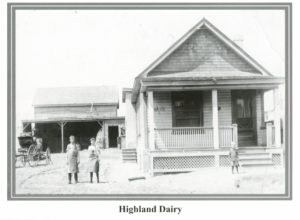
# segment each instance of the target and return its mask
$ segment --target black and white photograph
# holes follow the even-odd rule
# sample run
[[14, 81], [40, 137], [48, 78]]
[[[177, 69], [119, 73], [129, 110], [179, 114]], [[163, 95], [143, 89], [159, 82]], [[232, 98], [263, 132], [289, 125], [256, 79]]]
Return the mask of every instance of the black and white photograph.
[[[162, 198], [203, 199], [207, 198], [226, 199], [282, 199], [290, 197], [290, 88], [289, 84], [291, 76], [288, 57], [289, 45], [289, 16], [288, 5], [273, 7], [215, 8], [202, 7], [188, 8], [164, 7], [144, 5], [131, 5], [104, 7], [106, 5], [71, 5], [67, 7], [23, 5], [15, 10], [11, 4], [10, 37], [11, 59], [9, 93], [12, 97], [9, 122], [11, 129], [8, 147], [8, 198], [12, 200], [25, 199], [141, 199]], [[164, 212], [180, 211], [166, 208]]]

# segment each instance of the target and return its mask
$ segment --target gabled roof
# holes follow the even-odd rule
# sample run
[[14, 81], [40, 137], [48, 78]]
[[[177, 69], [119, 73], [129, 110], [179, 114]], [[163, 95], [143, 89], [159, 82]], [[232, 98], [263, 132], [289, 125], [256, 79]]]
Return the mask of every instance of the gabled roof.
[[204, 28], [209, 30], [212, 34], [232, 51], [241, 59], [249, 65], [254, 71], [248, 72], [237, 70], [233, 68], [230, 69], [230, 66], [226, 67], [228, 70], [226, 74], [219, 70], [215, 71], [212, 73], [206, 70], [205, 66], [214, 65], [217, 67], [217, 63], [221, 58], [216, 56], [214, 57], [210, 57], [204, 61], [205, 63], [189, 72], [177, 72], [169, 74], [164, 74], [160, 77], [174, 77], [179, 76], [183, 77], [185, 75], [187, 76], [191, 74], [200, 77], [223, 77], [242, 76], [249, 77], [249, 74], [257, 77], [261, 76], [265, 76], [274, 77], [270, 73], [249, 55], [241, 48], [235, 43], [226, 36], [208, 21], [204, 18], [192, 28], [176, 42], [166, 51], [140, 74], [135, 78], [133, 89], [133, 100], [135, 99], [140, 89], [141, 85], [141, 80], [145, 78], [159, 77], [161, 76], [149, 75], [149, 73], [155, 69], [175, 51], [181, 46], [195, 33], [199, 30]]
[[117, 86], [95, 86], [93, 87], [71, 87], [49, 88], [40, 88], [36, 90], [33, 103], [33, 106], [37, 107], [48, 106], [71, 106], [92, 105], [90, 104], [97, 105], [118, 105], [119, 101], [119, 95]]

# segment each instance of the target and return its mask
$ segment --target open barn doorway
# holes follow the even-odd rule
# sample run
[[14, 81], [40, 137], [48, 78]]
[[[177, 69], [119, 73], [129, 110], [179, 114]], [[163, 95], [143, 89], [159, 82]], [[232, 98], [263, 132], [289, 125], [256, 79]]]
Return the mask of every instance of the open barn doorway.
[[55, 122], [51, 123], [36, 123], [34, 133], [36, 137], [39, 137], [43, 139], [43, 151], [45, 151], [48, 146], [52, 152], [54, 153], [61, 152], [61, 135], [60, 126]]
[[87, 149], [90, 144], [90, 138], [92, 137], [96, 138], [96, 136], [101, 127], [98, 123], [99, 122], [68, 122], [64, 127], [64, 145], [66, 150], [66, 147], [69, 142], [69, 136], [74, 135], [76, 140], [80, 145], [81, 150], [86, 149]]
[[119, 135], [119, 131], [118, 126], [109, 126], [108, 129], [109, 146], [109, 148], [117, 148], [118, 146], [118, 142], [117, 140]]
[[[90, 144], [90, 137], [96, 137], [98, 133], [102, 126], [97, 122], [95, 121], [89, 122], [66, 122], [63, 128], [64, 129], [63, 148], [65, 153], [68, 144], [70, 135], [75, 135], [76, 141], [80, 144], [81, 150], [87, 149]], [[49, 123], [36, 123], [35, 128], [35, 136], [43, 138], [43, 151], [48, 147], [50, 148], [51, 152], [55, 153], [62, 152], [62, 146], [61, 127], [58, 122]]]

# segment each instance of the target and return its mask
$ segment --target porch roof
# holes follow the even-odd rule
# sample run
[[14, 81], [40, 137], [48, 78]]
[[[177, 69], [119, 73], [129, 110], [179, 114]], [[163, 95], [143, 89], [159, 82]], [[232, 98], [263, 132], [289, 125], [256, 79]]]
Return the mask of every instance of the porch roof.
[[262, 75], [250, 72], [239, 71], [238, 69], [234, 69], [230, 70], [215, 70], [209, 71], [205, 70], [191, 71], [185, 72], [167, 73], [149, 76], [147, 77], [148, 79], [157, 78], [180, 78], [197, 77], [201, 79], [202, 78], [206, 79], [207, 78], [213, 78], [211, 77], [218, 78], [245, 78], [250, 78], [255, 77], [253, 78], [260, 77], [258, 78], [265, 77], [270, 78], [273, 76], [267, 75]]
[[195, 74], [195, 75], [184, 76], [179, 74], [175, 76], [172, 74], [169, 75], [148, 77], [141, 79], [142, 84], [141, 89], [142, 92], [149, 90], [174, 91], [172, 90], [196, 90], [219, 89], [271, 89], [276, 87], [279, 85], [284, 83], [285, 78], [281, 77], [266, 76], [258, 75], [241, 75], [237, 76], [231, 75], [222, 75], [214, 75], [214, 77], [208, 77]]

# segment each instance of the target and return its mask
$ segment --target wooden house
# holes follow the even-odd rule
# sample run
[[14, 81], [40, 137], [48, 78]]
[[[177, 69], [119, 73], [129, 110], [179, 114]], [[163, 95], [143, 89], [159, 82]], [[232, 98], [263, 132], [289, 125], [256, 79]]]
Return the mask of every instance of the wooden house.
[[75, 87], [53, 88], [45, 88], [37, 89], [35, 95], [33, 103], [34, 111], [34, 119], [22, 121], [24, 130], [33, 130], [35, 135], [44, 139], [45, 144], [50, 148], [52, 152], [64, 152], [68, 143], [70, 134], [75, 136], [83, 149], [88, 148], [90, 137], [97, 137], [102, 143], [104, 148], [118, 147], [117, 138], [122, 135], [121, 131], [124, 126], [125, 118], [117, 116], [117, 111], [119, 107], [119, 95], [118, 88], [114, 86], [99, 86], [95, 87]]
[[228, 152], [232, 142], [238, 145], [241, 156], [241, 164], [245, 166], [258, 165], [277, 165], [281, 163], [283, 151], [280, 138], [280, 117], [275, 118], [273, 124], [264, 123], [264, 93], [274, 89], [275, 110], [278, 109], [278, 86], [284, 83], [284, 78], [274, 76], [207, 20], [203, 19], [189, 31], [156, 60], [139, 75], [135, 79], [133, 89], [123, 89], [123, 100], [126, 104], [126, 115], [125, 123], [127, 132], [126, 143], [127, 149], [136, 148], [138, 162], [143, 171], [158, 172], [167, 172], [188, 171], [202, 167], [221, 166], [229, 166]]

